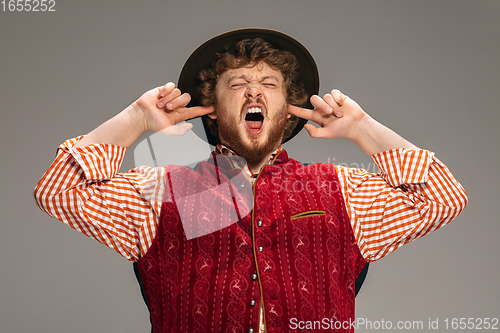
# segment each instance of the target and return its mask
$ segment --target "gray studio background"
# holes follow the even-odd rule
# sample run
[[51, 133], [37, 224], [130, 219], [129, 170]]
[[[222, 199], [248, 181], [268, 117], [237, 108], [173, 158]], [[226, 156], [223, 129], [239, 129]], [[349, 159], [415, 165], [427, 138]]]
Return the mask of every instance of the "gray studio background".
[[[88, 132], [123, 109], [147, 90], [177, 79], [185, 60], [198, 45], [213, 36], [235, 28], [255, 26], [276, 29], [292, 35], [304, 44], [316, 59], [321, 74], [321, 94], [337, 87], [355, 100], [372, 116], [419, 146], [436, 152], [438, 158], [448, 165], [468, 192], [470, 205], [457, 220], [437, 232], [404, 247], [372, 265], [366, 282], [357, 299], [356, 317], [374, 321], [424, 321], [426, 332], [429, 319], [439, 319], [439, 332], [445, 332], [445, 318], [500, 318], [500, 294], [498, 284], [500, 246], [497, 239], [500, 232], [498, 213], [500, 118], [498, 98], [500, 71], [500, 1], [261, 1], [56, 1], [55, 13], [0, 12], [0, 99], [1, 121], [0, 328], [0, 332], [149, 332], [149, 318], [132, 270], [132, 264], [105, 247], [47, 216], [38, 209], [32, 195], [34, 186], [53, 160], [56, 147], [67, 139]], [[335, 162], [375, 170], [371, 160], [354, 144], [345, 140], [312, 140], [304, 131], [285, 147], [293, 157], [304, 162]], [[129, 151], [122, 170], [134, 167], [133, 154]]]

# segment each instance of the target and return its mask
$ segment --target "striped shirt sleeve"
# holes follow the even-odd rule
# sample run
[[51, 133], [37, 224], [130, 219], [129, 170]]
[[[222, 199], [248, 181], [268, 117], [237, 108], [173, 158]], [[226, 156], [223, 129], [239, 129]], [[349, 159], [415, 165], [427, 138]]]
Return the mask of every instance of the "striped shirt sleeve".
[[401, 148], [382, 152], [371, 157], [380, 170], [378, 174], [370, 173], [361, 169], [355, 169], [337, 166], [338, 175], [353, 229], [362, 254], [369, 261], [378, 260], [403, 245], [421, 237], [449, 223], [463, 211], [467, 203], [467, 196], [464, 189], [444, 164], [435, 157], [434, 153], [424, 150], [413, 150]]
[[[79, 138], [66, 141], [60, 146], [55, 160], [35, 188], [35, 196], [37, 203], [42, 210], [88, 236], [106, 245], [131, 261], [137, 260], [146, 253], [154, 238], [159, 217], [164, 188], [165, 168], [139, 167], [124, 173], [118, 173], [126, 148], [105, 144], [97, 144], [84, 147], [72, 148]], [[365, 258], [370, 261], [379, 259], [403, 245], [445, 225], [461, 213], [466, 206], [467, 198], [465, 191], [448, 169], [430, 152], [423, 150], [394, 149], [371, 156], [381, 171], [377, 175], [363, 170], [337, 166], [340, 183], [356, 239]]]
[[65, 141], [60, 147], [53, 163], [37, 184], [34, 193], [38, 206], [48, 214], [75, 229], [109, 247], [131, 261], [137, 260], [146, 252], [153, 240], [160, 212], [163, 193], [164, 168], [138, 167], [126, 173], [118, 173], [126, 148], [108, 144], [95, 144], [84, 147], [73, 148], [73, 145], [84, 136]]

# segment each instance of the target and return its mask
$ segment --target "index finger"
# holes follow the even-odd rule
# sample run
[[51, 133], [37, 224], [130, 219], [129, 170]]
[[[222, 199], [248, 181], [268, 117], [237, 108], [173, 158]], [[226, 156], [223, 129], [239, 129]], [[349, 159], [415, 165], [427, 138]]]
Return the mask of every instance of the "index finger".
[[289, 113], [298, 117], [303, 118], [308, 120], [312, 120], [312, 115], [313, 111], [309, 109], [307, 109], [293, 105], [289, 104], [291, 105], [288, 105], [288, 111]]
[[211, 106], [202, 106], [188, 107], [180, 108], [175, 111], [177, 111], [182, 114], [183, 121], [184, 120], [188, 120], [194, 118], [214, 112], [215, 109], [213, 105], [209, 105]]
[[289, 113], [301, 118], [312, 121], [318, 124], [322, 124], [324, 116], [329, 116], [329, 115], [317, 109], [312, 110], [292, 105], [288, 105], [288, 111]]

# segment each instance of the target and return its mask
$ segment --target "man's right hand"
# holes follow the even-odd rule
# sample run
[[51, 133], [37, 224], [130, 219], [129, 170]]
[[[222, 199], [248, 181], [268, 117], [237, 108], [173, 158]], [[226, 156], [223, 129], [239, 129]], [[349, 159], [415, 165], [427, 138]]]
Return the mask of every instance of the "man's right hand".
[[174, 126], [183, 121], [213, 112], [214, 106], [201, 106], [186, 108], [192, 97], [187, 93], [182, 94], [180, 90], [176, 88], [174, 83], [170, 82], [163, 86], [155, 88], [146, 92], [136, 101], [131, 106], [135, 117], [139, 117], [144, 127], [143, 131], [152, 130], [167, 135], [183, 135], [193, 126], [190, 124], [185, 124], [178, 126]]
[[168, 136], [175, 135], [183, 135], [193, 126], [188, 123], [178, 126], [176, 124], [192, 118], [213, 112], [214, 106], [203, 106], [188, 108], [186, 107], [191, 98], [189, 94], [181, 94], [180, 90], [175, 88], [174, 83], [168, 83], [162, 87], [155, 88], [145, 93], [136, 101], [129, 106], [124, 110], [89, 133], [86, 136], [76, 143], [74, 147], [81, 147], [96, 143], [102, 143], [113, 144], [125, 147], [131, 146], [144, 131], [151, 130], [156, 131]]

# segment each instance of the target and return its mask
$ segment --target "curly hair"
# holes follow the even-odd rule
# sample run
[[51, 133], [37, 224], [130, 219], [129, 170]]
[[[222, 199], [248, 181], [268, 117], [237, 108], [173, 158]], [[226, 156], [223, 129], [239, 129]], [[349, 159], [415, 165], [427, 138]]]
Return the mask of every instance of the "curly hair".
[[[218, 55], [211, 68], [201, 70], [198, 77], [200, 81], [198, 88], [199, 100], [204, 105], [215, 105], [216, 100], [215, 89], [218, 80], [221, 75], [228, 70], [235, 69], [251, 65], [256, 65], [260, 63], [265, 63], [273, 69], [281, 72], [284, 78], [284, 83], [287, 95], [287, 102], [292, 105], [303, 106], [306, 102], [308, 97], [302, 85], [299, 80], [297, 70], [298, 64], [295, 56], [287, 51], [276, 49], [268, 42], [260, 38], [244, 39], [231, 46], [226, 47], [226, 51]], [[292, 114], [286, 125], [282, 141], [285, 141], [292, 133], [298, 122], [298, 118]], [[206, 117], [206, 121], [212, 135], [218, 138], [218, 129], [216, 120]]]

